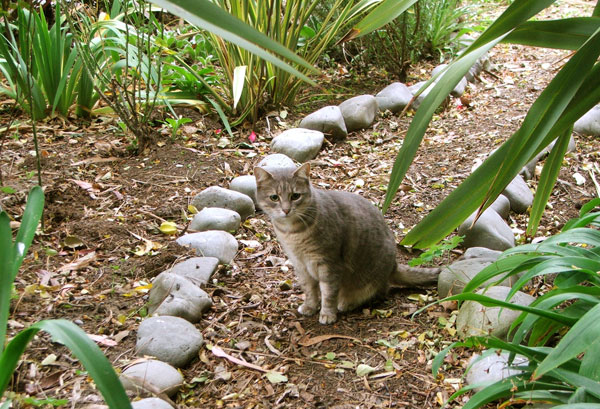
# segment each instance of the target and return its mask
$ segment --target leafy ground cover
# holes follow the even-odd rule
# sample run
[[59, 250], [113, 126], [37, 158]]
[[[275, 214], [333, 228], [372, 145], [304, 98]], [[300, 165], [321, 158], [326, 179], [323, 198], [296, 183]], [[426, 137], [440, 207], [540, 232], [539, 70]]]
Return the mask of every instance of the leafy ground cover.
[[[154, 148], [139, 156], [131, 156], [126, 149], [128, 140], [114, 118], [99, 118], [90, 123], [50, 118], [39, 126], [46, 198], [44, 233], [38, 236], [17, 280], [8, 336], [31, 323], [46, 318], [64, 318], [76, 321], [95, 339], [118, 369], [134, 361], [135, 330], [145, 314], [145, 298], [151, 278], [188, 254], [157, 229], [163, 220], [175, 221], [183, 230], [192, 195], [211, 185], [227, 186], [232, 177], [247, 173], [268, 150], [270, 138], [324, 104], [337, 103], [360, 93], [375, 93], [392, 80], [376, 70], [359, 77], [340, 70], [319, 79], [333, 93], [324, 97], [308, 91], [294, 110], [274, 112], [256, 127], [257, 140], [249, 140], [251, 130], [242, 127], [227, 144], [217, 122], [188, 110], [181, 114], [194, 120], [180, 127], [180, 137], [172, 142], [169, 129]], [[453, 304], [435, 307], [411, 320], [409, 314], [436, 297], [435, 291], [395, 290], [388, 298], [342, 317], [334, 326], [322, 326], [313, 318], [300, 317], [294, 312], [302, 297], [265, 216], [260, 214], [243, 225], [238, 238], [247, 241], [233, 264], [218, 271], [207, 288], [215, 304], [199, 325], [207, 343], [255, 364], [284, 373], [288, 380], [268, 379], [259, 372], [232, 364], [204, 347], [198, 360], [183, 371], [187, 383], [176, 399], [178, 407], [382, 407], [435, 408], [457, 389], [470, 352], [457, 350], [446, 358], [446, 368], [437, 380], [431, 376], [431, 361], [436, 353], [455, 340]], [[485, 74], [460, 102], [454, 101], [443, 111], [438, 113], [400, 191], [385, 217], [399, 239], [469, 174], [471, 169], [515, 130], [536, 97], [565, 61], [565, 52], [500, 45], [490, 55], [498, 70]], [[391, 167], [411, 118], [383, 114], [370, 130], [353, 133], [344, 143], [328, 144], [312, 164], [314, 182], [322, 187], [359, 192], [375, 202], [382, 203]], [[69, 399], [75, 407], [101, 402], [98, 393], [68, 351], [40, 335], [28, 350], [10, 390], [39, 400], [22, 406], [50, 406], [52, 397]], [[555, 234], [566, 221], [577, 215], [579, 206], [598, 194], [596, 186], [600, 141], [576, 135], [577, 150], [567, 156], [538, 235]], [[3, 186], [13, 187], [15, 193], [0, 192], [0, 205], [19, 220], [35, 170], [30, 126], [25, 123], [3, 140], [0, 161]], [[432, 67], [424, 62], [411, 70], [408, 80], [411, 84], [427, 77]], [[575, 1], [549, 11], [567, 15], [590, 5]], [[511, 215], [511, 225], [523, 239], [527, 216]], [[415, 255], [399, 248], [399, 256], [406, 261]], [[541, 283], [528, 289], [533, 293], [545, 289]], [[458, 250], [439, 263], [459, 257]], [[3, 112], [5, 124], [10, 113]]]

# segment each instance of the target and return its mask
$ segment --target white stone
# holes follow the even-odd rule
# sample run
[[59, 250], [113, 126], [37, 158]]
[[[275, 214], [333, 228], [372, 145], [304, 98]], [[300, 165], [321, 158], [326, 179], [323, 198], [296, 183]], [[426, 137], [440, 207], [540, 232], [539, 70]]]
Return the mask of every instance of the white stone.
[[136, 354], [139, 356], [151, 356], [178, 368], [186, 366], [190, 361], [196, 357], [200, 348], [203, 344], [203, 339], [199, 330], [192, 324], [182, 318], [170, 316], [160, 316], [147, 318], [143, 320], [138, 329], [136, 347]]
[[264, 157], [256, 166], [266, 169], [266, 170], [280, 168], [295, 168], [297, 167], [294, 161], [289, 157], [284, 154], [280, 153], [274, 153], [276, 154], [271, 154]]
[[231, 234], [223, 231], [206, 231], [202, 232], [186, 234], [180, 237], [176, 240], [179, 245], [191, 247], [195, 249], [198, 256], [211, 257], [215, 257], [219, 259], [220, 263], [225, 264], [229, 264], [233, 259], [237, 253], [238, 247], [238, 242]]
[[166, 271], [167, 272], [181, 276], [186, 278], [192, 282], [197, 286], [205, 285], [216, 270], [219, 263], [219, 259], [215, 257], [193, 257], [175, 265]]
[[345, 139], [348, 134], [342, 113], [338, 106], [326, 106], [308, 115], [300, 122], [299, 127], [319, 131], [327, 135], [331, 135], [331, 138], [336, 141]]
[[203, 313], [212, 306], [212, 301], [209, 295], [185, 277], [167, 272], [163, 272], [156, 277], [149, 295], [148, 306], [148, 311], [150, 315], [168, 316], [174, 316], [183, 318], [192, 323], [198, 322], [202, 317]]
[[494, 210], [504, 219], [508, 219], [509, 214], [511, 207], [509, 199], [505, 196], [501, 194], [497, 198], [489, 207]]
[[350, 132], [355, 130], [367, 128], [373, 124], [376, 115], [378, 111], [378, 103], [374, 96], [370, 95], [361, 95], [349, 99], [341, 103], [339, 106], [343, 116], [347, 131]]
[[503, 352], [499, 354], [495, 351], [485, 351], [483, 358], [479, 353], [473, 355], [469, 362], [470, 366], [466, 375], [467, 384], [471, 386], [476, 385], [481, 385], [474, 388], [476, 392], [482, 390], [485, 386], [522, 372], [521, 370], [510, 368], [522, 365], [528, 365], [528, 359], [522, 356], [516, 356], [511, 365], [509, 365], [509, 353]]
[[256, 207], [257, 202], [256, 199], [256, 191], [257, 187], [256, 182], [256, 178], [252, 175], [244, 175], [236, 177], [230, 183], [229, 189], [239, 192], [248, 196], [252, 199]]
[[236, 232], [240, 226], [241, 218], [239, 214], [233, 210], [222, 208], [205, 207], [205, 208], [195, 215], [189, 227], [189, 230], [194, 231], [220, 230], [230, 232]]
[[405, 84], [398, 82], [394, 82], [386, 87], [377, 94], [375, 96], [380, 111], [389, 110], [394, 113], [397, 113], [403, 110], [411, 100], [413, 95]]
[[135, 409], [174, 409], [170, 404], [163, 400], [158, 398], [146, 398], [138, 401], [132, 402], [132, 408]]
[[136, 363], [123, 371], [119, 378], [125, 389], [134, 392], [139, 395], [146, 396], [149, 392], [147, 387], [151, 387], [152, 392], [164, 393], [168, 396], [173, 396], [179, 389], [183, 383], [184, 379], [180, 372], [170, 365], [164, 362], [156, 360], [147, 360], [147, 361]]
[[600, 104], [595, 106], [589, 111], [576, 121], [574, 125], [574, 131], [581, 134], [585, 135], [596, 136], [600, 136]]
[[[457, 333], [464, 338], [471, 336], [482, 336], [491, 335], [502, 339], [506, 336], [511, 325], [521, 313], [520, 311], [497, 307], [486, 307], [475, 301], [465, 301], [462, 305], [459, 311], [456, 322]], [[489, 287], [485, 293], [483, 289], [477, 291], [478, 294], [483, 294], [493, 299], [505, 301], [508, 294], [511, 290], [511, 287], [499, 286]], [[535, 298], [518, 290], [508, 302], [524, 306], [531, 304]]]
[[486, 259], [476, 258], [472, 259], [458, 260], [449, 265], [442, 268], [438, 278], [438, 295], [441, 299], [451, 295], [460, 294], [468, 282], [487, 266], [493, 263], [494, 259]]
[[458, 230], [458, 234], [464, 237], [463, 245], [467, 248], [472, 247], [485, 247], [494, 250], [502, 251], [515, 246], [514, 234], [506, 222], [495, 210], [488, 208], [483, 213], [474, 225], [472, 226], [475, 214], [474, 212], [468, 219], [459, 226]]
[[212, 186], [205, 189], [194, 197], [192, 200], [192, 204], [199, 211], [207, 207], [218, 208], [223, 208], [232, 210], [238, 213], [243, 221], [246, 218], [255, 214], [255, 210], [254, 203], [251, 198], [246, 195], [239, 192], [227, 189], [217, 186]]
[[505, 189], [505, 190], [501, 193], [509, 199], [511, 209], [517, 213], [521, 214], [526, 213], [528, 208], [532, 205], [534, 197], [528, 185], [520, 175], [517, 175]]
[[315, 158], [320, 150], [324, 140], [324, 135], [322, 132], [303, 128], [294, 128], [285, 131], [275, 137], [271, 143], [271, 149], [275, 152], [281, 153], [301, 163]]
[[502, 253], [501, 251], [493, 250], [483, 247], [472, 247], [467, 249], [463, 255], [463, 259], [480, 258], [484, 258], [496, 260]]

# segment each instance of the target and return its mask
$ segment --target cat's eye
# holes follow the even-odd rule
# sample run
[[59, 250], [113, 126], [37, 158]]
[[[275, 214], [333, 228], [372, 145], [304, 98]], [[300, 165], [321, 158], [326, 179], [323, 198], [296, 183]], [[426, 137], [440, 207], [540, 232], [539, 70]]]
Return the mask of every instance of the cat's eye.
[[273, 195], [269, 196], [269, 199], [274, 202], [280, 201], [279, 200], [279, 196], [277, 195]]
[[296, 200], [300, 199], [301, 195], [302, 194], [296, 193], [292, 193], [290, 197], [292, 201], [296, 201]]

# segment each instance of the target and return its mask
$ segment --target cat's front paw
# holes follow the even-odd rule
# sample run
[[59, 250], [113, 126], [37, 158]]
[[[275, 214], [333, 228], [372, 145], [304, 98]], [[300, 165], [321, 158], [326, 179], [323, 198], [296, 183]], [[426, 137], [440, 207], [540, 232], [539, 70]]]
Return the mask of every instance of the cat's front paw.
[[298, 312], [301, 314], [305, 316], [310, 316], [314, 315], [317, 311], [317, 308], [315, 307], [311, 307], [305, 303], [300, 306], [299, 305]]
[[319, 322], [324, 325], [331, 324], [337, 321], [337, 315], [334, 311], [334, 313], [328, 313], [321, 311], [319, 318]]

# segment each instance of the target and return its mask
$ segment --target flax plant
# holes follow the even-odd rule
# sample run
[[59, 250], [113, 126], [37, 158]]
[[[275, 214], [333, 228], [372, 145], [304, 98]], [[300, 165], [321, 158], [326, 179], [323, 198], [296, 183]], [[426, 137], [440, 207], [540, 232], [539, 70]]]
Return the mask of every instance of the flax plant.
[[[274, 0], [260, 1], [256, 0], [246, 1], [236, 1], [216, 0], [217, 4], [231, 14], [267, 36], [294, 51], [311, 65], [315, 63], [343, 25], [352, 7], [352, 2], [345, 2], [341, 0], [335, 0], [330, 10], [315, 31], [306, 30], [311, 18], [320, 2], [315, 0], [300, 0], [290, 1]], [[269, 104], [276, 107], [292, 104], [302, 82], [299, 78], [231, 42], [227, 42], [216, 35], [211, 35], [212, 41], [221, 67], [225, 85], [225, 91], [239, 121], [247, 117], [252, 120], [256, 120], [260, 109]], [[306, 74], [309, 70], [299, 66], [300, 72]], [[334, 17], [339, 11], [339, 18]]]
[[[462, 388], [450, 397], [450, 401], [478, 386], [482, 389], [474, 394], [462, 408], [469, 409], [485, 407], [491, 402], [502, 401], [500, 407], [522, 403], [549, 403], [560, 408], [600, 408], [600, 371], [597, 363], [600, 358], [600, 281], [598, 274], [600, 267], [600, 214], [598, 210], [600, 199], [594, 199], [582, 207], [579, 217], [568, 222], [560, 233], [547, 239], [540, 243], [523, 245], [505, 251], [498, 260], [480, 272], [467, 284], [462, 293], [440, 301], [474, 301], [490, 307], [499, 307], [522, 311], [517, 320], [512, 324], [509, 341], [498, 339], [492, 336], [470, 337], [464, 341], [455, 342], [437, 355], [432, 364], [434, 377], [444, 364], [444, 358], [453, 348], [466, 347], [483, 347], [491, 349], [493, 353], [502, 350], [511, 354], [511, 360], [516, 354], [527, 358], [527, 362], [515, 367], [517, 373], [503, 380]], [[554, 285], [527, 307], [509, 303], [513, 295], [536, 277], [551, 281]], [[505, 300], [497, 300], [475, 292], [483, 285], [496, 285], [511, 276], [519, 277]]]
[[20, 267], [33, 240], [44, 207], [44, 195], [41, 187], [37, 186], [30, 191], [20, 227], [13, 242], [9, 215], [5, 212], [0, 210], [0, 409], [7, 409], [11, 407], [11, 398], [5, 396], [17, 367], [26, 348], [40, 330], [51, 334], [53, 342], [65, 345], [81, 362], [94, 381], [111, 409], [130, 409], [131, 405], [122, 385], [109, 362], [100, 349], [83, 330], [73, 323], [63, 319], [43, 320], [34, 324], [11, 337], [8, 331], [12, 288]]
[[35, 119], [40, 119], [57, 113], [63, 116], [67, 116], [75, 103], [77, 105], [76, 114], [80, 116], [88, 116], [98, 97], [94, 92], [92, 81], [82, 68], [82, 62], [75, 47], [72, 34], [67, 31], [64, 25], [64, 16], [61, 12], [61, 7], [56, 6], [56, 22], [50, 27], [43, 13], [23, 8], [19, 9], [15, 25], [9, 24], [8, 20], [4, 20], [4, 29], [0, 37], [0, 69], [7, 83], [0, 87], [0, 92], [16, 100], [19, 105]]

